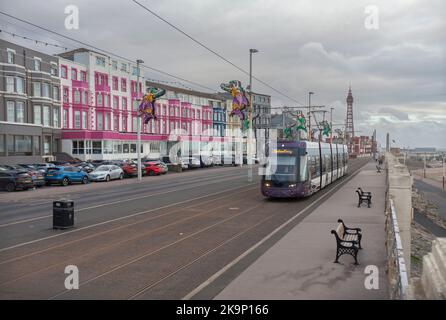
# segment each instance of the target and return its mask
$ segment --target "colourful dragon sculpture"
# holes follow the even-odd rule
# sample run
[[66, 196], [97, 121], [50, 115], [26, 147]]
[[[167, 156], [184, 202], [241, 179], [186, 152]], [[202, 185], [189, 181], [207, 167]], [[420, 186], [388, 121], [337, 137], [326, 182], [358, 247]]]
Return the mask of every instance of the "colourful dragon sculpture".
[[156, 87], [151, 87], [147, 89], [147, 93], [144, 96], [140, 105], [139, 106], [139, 111], [141, 116], [143, 116], [143, 120], [146, 125], [151, 119], [155, 119], [156, 121], [156, 113], [155, 105], [156, 99], [157, 99], [162, 96], [166, 93], [166, 89], [154, 88]]
[[233, 98], [232, 105], [232, 110], [230, 116], [238, 115], [241, 120], [245, 120], [245, 115], [243, 111], [246, 109], [249, 103], [244, 89], [242, 86], [240, 81], [236, 80], [233, 80], [228, 83], [223, 83], [220, 85], [221, 89], [231, 94]]

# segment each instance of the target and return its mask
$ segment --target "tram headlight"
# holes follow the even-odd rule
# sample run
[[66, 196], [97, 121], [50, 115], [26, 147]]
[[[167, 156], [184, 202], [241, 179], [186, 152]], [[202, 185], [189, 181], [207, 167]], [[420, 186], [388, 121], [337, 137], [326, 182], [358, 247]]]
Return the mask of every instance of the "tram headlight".
[[289, 184], [289, 187], [292, 188], [296, 187], [296, 184]]
[[266, 187], [270, 187], [271, 185], [271, 183], [269, 182], [265, 182], [264, 185]]

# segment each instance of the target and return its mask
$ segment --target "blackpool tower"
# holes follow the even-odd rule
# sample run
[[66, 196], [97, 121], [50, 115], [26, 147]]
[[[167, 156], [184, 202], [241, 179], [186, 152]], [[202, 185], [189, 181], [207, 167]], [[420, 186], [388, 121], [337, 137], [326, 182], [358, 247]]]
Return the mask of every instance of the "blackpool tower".
[[351, 90], [351, 88], [349, 85], [349, 89], [346, 101], [347, 103], [346, 127], [346, 135], [348, 144], [352, 144], [354, 135], [354, 131], [353, 112], [353, 98]]

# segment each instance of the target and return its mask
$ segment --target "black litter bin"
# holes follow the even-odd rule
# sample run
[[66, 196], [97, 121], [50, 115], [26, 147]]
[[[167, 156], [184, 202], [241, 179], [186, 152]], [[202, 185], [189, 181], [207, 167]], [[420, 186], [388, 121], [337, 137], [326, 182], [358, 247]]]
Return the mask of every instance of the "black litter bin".
[[74, 226], [74, 202], [70, 200], [60, 200], [53, 202], [53, 229], [65, 229], [70, 228]]

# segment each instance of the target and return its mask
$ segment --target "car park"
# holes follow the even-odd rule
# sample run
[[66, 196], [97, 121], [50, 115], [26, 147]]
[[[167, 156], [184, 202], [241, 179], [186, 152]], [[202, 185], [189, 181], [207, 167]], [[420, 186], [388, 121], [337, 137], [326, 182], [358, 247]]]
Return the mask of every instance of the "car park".
[[0, 172], [0, 189], [7, 190], [5, 191], [11, 192], [18, 189], [26, 190], [34, 187], [34, 185], [31, 176], [25, 171], [10, 170], [6, 170], [2, 169]]
[[66, 186], [70, 184], [75, 182], [79, 182], [85, 184], [89, 183], [89, 177], [87, 173], [83, 171], [79, 168], [71, 166], [58, 166], [54, 167], [48, 168], [47, 172], [45, 175], [45, 180], [47, 185], [55, 183], [63, 185], [61, 186]]
[[114, 179], [122, 179], [124, 178], [124, 174], [123, 170], [119, 167], [115, 165], [102, 165], [97, 167], [94, 171], [89, 174], [90, 179], [93, 181], [105, 181], [107, 182]]

